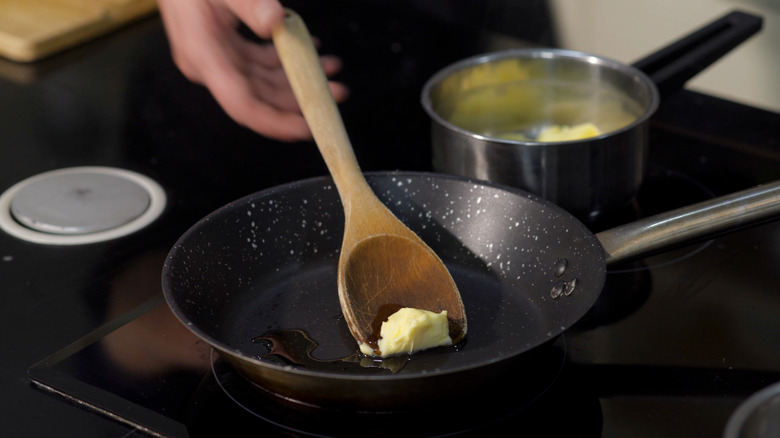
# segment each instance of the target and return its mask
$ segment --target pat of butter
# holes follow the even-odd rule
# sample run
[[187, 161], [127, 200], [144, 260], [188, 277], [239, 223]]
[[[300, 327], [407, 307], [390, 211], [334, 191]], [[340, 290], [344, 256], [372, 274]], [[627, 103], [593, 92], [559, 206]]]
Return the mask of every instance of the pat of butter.
[[600, 135], [601, 131], [592, 123], [588, 122], [572, 126], [566, 126], [554, 125], [543, 129], [536, 139], [536, 141], [543, 142], [568, 141], [583, 139]]
[[[449, 325], [447, 319], [447, 310], [439, 313], [413, 308], [402, 308], [387, 319], [381, 326], [378, 347], [381, 357], [405, 353], [410, 354], [417, 351], [440, 346], [452, 345], [452, 340], [449, 335]], [[360, 349], [363, 354], [370, 355], [376, 354], [368, 344], [360, 344]]]

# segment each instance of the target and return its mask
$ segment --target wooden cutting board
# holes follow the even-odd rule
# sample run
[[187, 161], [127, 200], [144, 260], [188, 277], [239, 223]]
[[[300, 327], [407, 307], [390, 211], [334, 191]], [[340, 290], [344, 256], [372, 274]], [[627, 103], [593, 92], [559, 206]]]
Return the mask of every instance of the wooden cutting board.
[[26, 62], [34, 61], [91, 39], [114, 29], [133, 20], [149, 14], [157, 10], [156, 0], [0, 0], [0, 55], [15, 61]]

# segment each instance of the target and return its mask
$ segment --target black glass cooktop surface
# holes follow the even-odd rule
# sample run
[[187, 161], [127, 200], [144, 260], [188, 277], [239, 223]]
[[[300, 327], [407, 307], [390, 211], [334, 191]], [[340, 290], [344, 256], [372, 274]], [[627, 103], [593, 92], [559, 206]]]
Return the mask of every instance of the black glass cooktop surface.
[[[410, 434], [414, 436], [505, 436], [522, 424], [531, 430], [544, 430], [554, 435], [593, 436], [652, 436], [660, 432], [688, 436], [694, 431], [717, 435], [740, 400], [780, 378], [780, 369], [761, 330], [771, 331], [774, 322], [768, 309], [766, 319], [757, 318], [774, 302], [771, 270], [755, 273], [745, 287], [717, 277], [735, 275], [728, 267], [748, 254], [763, 253], [768, 237], [776, 235], [777, 224], [768, 224], [727, 237], [704, 241], [639, 261], [611, 267], [599, 301], [580, 323], [560, 337], [539, 362], [538, 371], [522, 388], [510, 384], [487, 392], [502, 403], [490, 404], [483, 398], [462, 403], [467, 411], [453, 419], [432, 425], [427, 419], [452, 414], [431, 408], [431, 412], [342, 412], [319, 408], [304, 409], [263, 391], [241, 375], [209, 347], [180, 325], [153, 286], [147, 290], [150, 298], [120, 312], [118, 317], [29, 369], [35, 385], [66, 400], [152, 435], [194, 437], [256, 429], [261, 436], [359, 436], [367, 429], [383, 423], [381, 435]], [[716, 194], [702, 181], [676, 170], [652, 164], [647, 181], [635, 204], [607, 219], [622, 222], [711, 198]], [[140, 266], [128, 274], [137, 281], [152, 283], [157, 273], [154, 257], [148, 258], [146, 271]], [[124, 300], [120, 282], [115, 301]], [[762, 255], [755, 263], [772, 263]], [[408, 424], [425, 424], [409, 432]]]
[[[27, 178], [56, 170], [83, 166], [129, 171], [155, 182], [164, 194], [165, 205], [151, 223], [132, 233], [83, 244], [51, 244], [27, 241], [0, 231], [0, 289], [4, 302], [0, 324], [0, 382], [10, 396], [1, 399], [0, 423], [16, 436], [223, 436], [252, 429], [259, 436], [345, 436], [361, 434], [355, 426], [379, 425], [372, 435], [395, 434], [406, 419], [417, 423], [421, 418], [398, 412], [375, 414], [302, 410], [255, 389], [176, 320], [162, 299], [160, 280], [163, 259], [175, 241], [200, 218], [235, 199], [278, 184], [327, 173], [313, 144], [283, 144], [261, 138], [228, 120], [204, 89], [187, 81], [173, 66], [159, 19], [152, 17], [78, 49], [33, 65], [0, 64], [0, 189], [4, 192]], [[464, 409], [418, 430], [422, 436], [504, 436], [522, 431], [538, 436], [669, 437], [721, 436], [731, 414], [748, 396], [780, 379], [780, 299], [777, 270], [780, 253], [780, 223], [770, 222], [640, 260], [610, 267], [605, 287], [593, 311], [551, 345], [532, 386], [485, 389], [494, 399], [464, 400]], [[435, 28], [418, 26], [432, 21], [390, 8], [350, 12], [348, 27], [323, 40], [323, 50], [342, 54], [346, 66], [341, 77], [354, 91], [341, 109], [363, 170], [430, 170], [429, 123], [418, 103], [422, 83], [439, 68], [480, 49], [457, 22], [441, 18]], [[682, 91], [666, 98], [651, 123], [648, 177], [635, 203], [591, 226], [601, 229], [780, 178], [779, 115], [691, 91]], [[312, 24], [314, 35], [332, 32], [326, 10]], [[382, 47], [365, 62], [365, 45]], [[390, 77], [387, 87], [376, 87], [376, 77]]]

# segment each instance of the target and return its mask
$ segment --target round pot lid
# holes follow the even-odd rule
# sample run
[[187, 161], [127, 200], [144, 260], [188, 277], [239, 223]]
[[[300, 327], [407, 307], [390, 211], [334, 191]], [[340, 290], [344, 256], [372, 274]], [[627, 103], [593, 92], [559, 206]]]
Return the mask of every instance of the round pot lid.
[[105, 167], [75, 167], [43, 173], [21, 181], [0, 196], [0, 228], [19, 238], [37, 243], [54, 244], [81, 244], [113, 239], [136, 231], [146, 226], [158, 217], [164, 208], [166, 194], [157, 183], [143, 175], [125, 170]]

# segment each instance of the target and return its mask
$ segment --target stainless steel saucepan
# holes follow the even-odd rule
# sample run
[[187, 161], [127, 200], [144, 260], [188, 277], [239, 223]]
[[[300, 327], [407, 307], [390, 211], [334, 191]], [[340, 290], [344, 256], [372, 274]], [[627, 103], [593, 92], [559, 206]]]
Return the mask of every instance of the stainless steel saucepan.
[[[441, 70], [425, 84], [422, 94], [422, 105], [432, 119], [433, 168], [437, 171], [510, 185], [529, 191], [555, 203], [586, 222], [630, 202], [636, 194], [643, 180], [648, 152], [648, 125], [663, 96], [682, 87], [686, 81], [760, 30], [762, 18], [736, 10], [629, 66], [601, 56], [575, 51], [555, 49], [519, 49], [482, 55], [460, 61]], [[597, 128], [598, 133], [586, 138], [550, 141], [540, 141], [540, 131], [574, 126]]]

